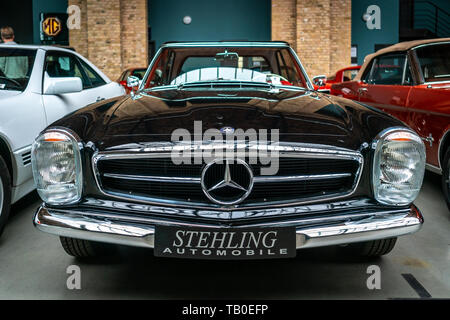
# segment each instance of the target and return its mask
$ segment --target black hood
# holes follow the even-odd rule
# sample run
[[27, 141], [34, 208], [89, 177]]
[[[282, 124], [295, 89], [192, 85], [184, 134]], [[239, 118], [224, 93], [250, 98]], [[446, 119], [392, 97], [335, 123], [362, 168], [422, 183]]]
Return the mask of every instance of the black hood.
[[278, 129], [280, 141], [325, 144], [357, 150], [363, 142], [369, 142], [383, 129], [394, 126], [404, 126], [401, 122], [384, 113], [352, 101], [345, 99], [309, 91], [282, 91], [275, 93], [264, 91], [199, 91], [166, 90], [148, 93], [133, 99], [129, 97], [116, 98], [88, 106], [56, 122], [52, 126], [66, 127], [76, 132], [84, 142], [93, 142], [99, 150], [105, 150], [109, 148], [132, 143], [144, 143], [162, 141], [170, 141], [172, 132], [178, 128], [186, 129], [193, 135], [195, 121], [202, 121], [202, 131], [213, 128], [231, 127], [237, 129]]

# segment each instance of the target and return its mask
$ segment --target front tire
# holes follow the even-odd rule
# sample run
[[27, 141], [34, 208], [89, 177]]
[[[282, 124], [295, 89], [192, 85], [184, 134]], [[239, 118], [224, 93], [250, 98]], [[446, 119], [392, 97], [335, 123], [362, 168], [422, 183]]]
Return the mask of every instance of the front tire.
[[114, 252], [116, 247], [114, 245], [91, 241], [79, 239], [64, 237], [60, 237], [60, 241], [62, 246], [66, 253], [77, 258], [90, 258], [110, 255]]
[[353, 256], [357, 256], [361, 257], [370, 258], [378, 257], [390, 253], [394, 247], [396, 242], [397, 238], [387, 238], [389, 239], [384, 239], [355, 243], [350, 244], [343, 248], [347, 253]]
[[3, 232], [9, 216], [10, 211], [11, 197], [12, 188], [11, 187], [11, 179], [9, 171], [5, 162], [0, 155], [0, 237]]
[[446, 203], [449, 210], [450, 210], [450, 148], [448, 148], [444, 156], [442, 164], [442, 188]]

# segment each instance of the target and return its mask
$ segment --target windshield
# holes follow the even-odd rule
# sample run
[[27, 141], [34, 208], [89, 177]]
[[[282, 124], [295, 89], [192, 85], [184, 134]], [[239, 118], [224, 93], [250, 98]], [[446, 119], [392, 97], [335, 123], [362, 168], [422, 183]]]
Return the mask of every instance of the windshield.
[[24, 91], [27, 86], [33, 66], [36, 54], [36, 50], [31, 50], [12, 48], [0, 48], [0, 90], [7, 90]]
[[294, 86], [307, 88], [306, 80], [299, 66], [288, 48], [266, 47], [193, 47], [181, 48], [164, 48], [161, 52], [148, 76], [145, 81], [145, 88], [153, 88], [161, 86], [182, 86], [189, 83], [234, 82], [261, 83], [283, 86]]
[[417, 55], [419, 59], [420, 65], [425, 82], [447, 81], [450, 80], [450, 43], [440, 44], [430, 45], [418, 48], [416, 50]]

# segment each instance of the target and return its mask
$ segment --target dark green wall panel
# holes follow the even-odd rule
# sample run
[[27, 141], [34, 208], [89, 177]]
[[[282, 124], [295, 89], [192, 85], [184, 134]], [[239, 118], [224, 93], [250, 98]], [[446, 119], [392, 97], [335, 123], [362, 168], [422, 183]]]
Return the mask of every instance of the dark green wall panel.
[[[157, 49], [163, 42], [170, 41], [187, 41], [191, 40], [195, 41], [206, 40], [257, 40], [259, 41], [270, 40], [271, 36], [271, 0], [229, 0], [225, 1], [215, 0], [149, 0], [149, 25], [151, 28], [151, 38], [155, 41]], [[183, 23], [183, 17], [190, 16], [192, 20], [191, 24], [187, 25]]]

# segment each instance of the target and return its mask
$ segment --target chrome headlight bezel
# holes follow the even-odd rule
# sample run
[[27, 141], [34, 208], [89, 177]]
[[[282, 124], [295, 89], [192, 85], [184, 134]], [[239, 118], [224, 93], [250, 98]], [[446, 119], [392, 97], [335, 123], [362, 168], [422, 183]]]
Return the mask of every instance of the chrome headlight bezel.
[[[32, 146], [31, 157], [33, 176], [38, 193], [44, 202], [51, 205], [68, 205], [77, 203], [81, 200], [83, 188], [83, 181], [81, 152], [83, 145], [77, 134], [70, 130], [65, 128], [51, 128], [41, 133], [35, 140]], [[72, 149], [73, 157], [65, 160], [73, 161], [73, 170], [67, 170], [67, 172], [73, 172], [73, 181], [62, 181], [59, 183], [52, 183], [48, 180], [45, 180], [41, 173], [43, 169], [41, 163], [37, 158], [37, 154], [42, 146], [42, 142], [55, 144], [60, 143], [70, 144]], [[67, 196], [64, 196], [64, 192], [60, 193], [60, 197], [52, 198], [51, 190], [48, 187], [60, 187], [69, 186], [72, 193], [67, 192]], [[50, 153], [47, 158], [52, 159]], [[49, 162], [48, 167], [50, 167], [51, 162]]]
[[[418, 134], [412, 130], [405, 127], [392, 127], [384, 130], [378, 134], [372, 144], [372, 149], [374, 150], [372, 172], [372, 185], [374, 198], [380, 203], [385, 205], [404, 206], [411, 204], [417, 197], [420, 191], [423, 182], [426, 160], [425, 146], [422, 140]], [[406, 181], [397, 182], [387, 181], [389, 175], [381, 175], [389, 171], [382, 169], [381, 163], [381, 158], [383, 154], [383, 148], [388, 144], [394, 144], [415, 146], [417, 154], [416, 162], [413, 168], [408, 168], [410, 171], [410, 178]], [[388, 187], [390, 192], [390, 196], [386, 196]], [[407, 190], [408, 184], [411, 184], [411, 189]], [[391, 171], [390, 176], [394, 175]], [[383, 196], [382, 191], [386, 192]], [[399, 151], [397, 154], [402, 155]], [[382, 187], [386, 187], [385, 191]]]

